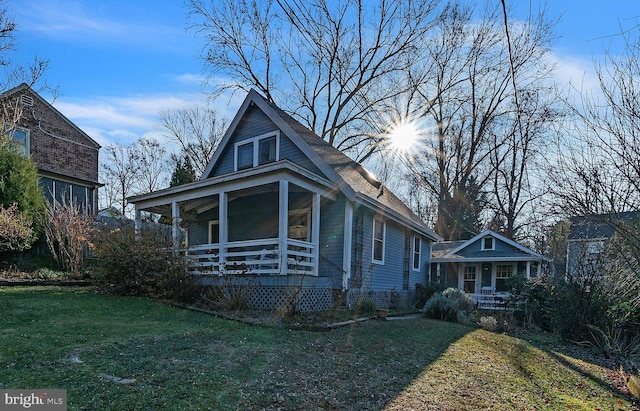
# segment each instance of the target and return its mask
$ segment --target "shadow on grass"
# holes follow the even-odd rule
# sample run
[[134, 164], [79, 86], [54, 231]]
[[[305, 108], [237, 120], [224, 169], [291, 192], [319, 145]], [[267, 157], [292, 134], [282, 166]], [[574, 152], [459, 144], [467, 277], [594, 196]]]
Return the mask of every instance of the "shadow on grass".
[[590, 372], [568, 360], [563, 356], [554, 351], [550, 350], [546, 351], [550, 356], [560, 363], [583, 377], [599, 386], [604, 390], [606, 390], [617, 396], [627, 398], [632, 400], [634, 398], [629, 393], [621, 390], [617, 387], [598, 376]]

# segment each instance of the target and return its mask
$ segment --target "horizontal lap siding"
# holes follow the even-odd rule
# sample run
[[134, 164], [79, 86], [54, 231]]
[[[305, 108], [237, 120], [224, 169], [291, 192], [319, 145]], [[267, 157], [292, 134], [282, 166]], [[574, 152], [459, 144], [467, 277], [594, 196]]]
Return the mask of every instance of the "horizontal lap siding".
[[198, 215], [195, 222], [191, 223], [188, 228], [188, 237], [190, 246], [199, 245], [208, 243], [208, 227], [209, 221], [215, 220], [219, 220], [219, 210], [217, 206], [216, 208], [207, 211]]
[[339, 196], [335, 202], [324, 198], [321, 204], [321, 215], [319, 275], [323, 277], [331, 277], [332, 281], [332, 288], [337, 289], [342, 288], [344, 237], [344, 220], [345, 200], [343, 196]]
[[396, 290], [402, 290], [404, 251], [404, 234], [398, 225], [393, 223], [389, 220], [385, 220], [386, 224], [384, 260], [384, 264], [373, 263], [372, 259], [373, 249], [373, 223], [374, 213], [371, 211], [360, 206], [356, 213], [363, 213], [362, 238], [362, 280], [360, 288], [365, 289], [371, 289], [375, 291]]
[[[386, 219], [385, 248], [384, 265], [372, 264], [373, 270], [373, 289], [376, 291], [393, 290], [402, 290], [403, 286], [403, 273], [405, 265], [405, 233], [402, 227]], [[370, 249], [373, 237], [371, 235], [368, 239]]]

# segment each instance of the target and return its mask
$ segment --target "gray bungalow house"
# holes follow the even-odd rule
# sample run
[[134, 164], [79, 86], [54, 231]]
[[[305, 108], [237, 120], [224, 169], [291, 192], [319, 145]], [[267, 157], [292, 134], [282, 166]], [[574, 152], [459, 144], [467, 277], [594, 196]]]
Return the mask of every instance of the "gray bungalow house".
[[447, 287], [457, 288], [470, 295], [472, 299], [484, 308], [492, 308], [495, 301], [501, 300], [509, 291], [505, 280], [513, 275], [521, 274], [528, 278], [540, 275], [543, 261], [545, 257], [522, 245], [490, 230], [486, 230], [467, 241], [443, 241], [432, 245], [432, 254], [430, 280], [442, 284]]
[[[139, 227], [141, 211], [156, 212], [173, 219], [174, 246], [180, 247], [196, 266], [196, 272], [205, 282], [236, 281], [251, 285], [250, 305], [258, 308], [275, 309], [296, 289], [299, 311], [330, 309], [335, 295], [346, 294], [348, 303], [352, 304], [362, 298], [374, 299], [380, 308], [393, 304], [395, 298], [407, 300], [417, 284], [427, 281], [432, 242], [440, 239], [401, 201], [369, 172], [274, 105], [252, 90], [248, 94], [199, 181], [130, 198], [136, 209], [136, 220]], [[180, 230], [186, 230], [186, 241], [180, 244]]]

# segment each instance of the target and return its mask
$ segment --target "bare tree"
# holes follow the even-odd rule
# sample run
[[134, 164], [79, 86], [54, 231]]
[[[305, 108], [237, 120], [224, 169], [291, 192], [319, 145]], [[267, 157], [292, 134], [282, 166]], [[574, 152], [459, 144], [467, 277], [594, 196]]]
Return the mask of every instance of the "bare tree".
[[208, 107], [196, 106], [194, 107], [163, 111], [160, 114], [162, 125], [166, 129], [168, 137], [179, 144], [183, 153], [182, 157], [186, 156], [197, 175], [202, 176], [215, 150], [223, 137], [227, 127], [226, 121], [220, 118], [216, 111]]
[[257, 0], [234, 2], [206, 0], [188, 0], [192, 22], [191, 29], [205, 37], [206, 62], [212, 76], [223, 75], [231, 81], [214, 85], [214, 92], [254, 88], [295, 117], [331, 144], [361, 161], [372, 155], [379, 148], [385, 124], [380, 124], [380, 115], [390, 100], [408, 90], [410, 85], [394, 81], [413, 65], [423, 60], [422, 44], [446, 8], [437, 0], [380, 0], [374, 3], [357, 0], [347, 0], [337, 3], [324, 0]]
[[139, 161], [140, 156], [135, 145], [125, 146], [116, 143], [105, 147], [104, 150], [106, 156], [101, 166], [105, 183], [104, 197], [106, 201], [106, 207], [117, 205], [123, 215], [127, 215], [127, 197], [133, 194], [133, 190], [140, 178], [139, 173], [140, 168]]
[[146, 193], [167, 187], [171, 163], [169, 155], [162, 145], [157, 140], [146, 138], [142, 138], [135, 144], [135, 151], [137, 152], [138, 180], [136, 184], [137, 193]]
[[640, 210], [640, 99], [640, 28], [636, 26], [633, 30], [627, 31], [620, 35], [624, 45], [622, 52], [607, 52], [603, 62], [595, 63], [599, 82], [599, 94], [583, 90], [579, 102], [572, 105], [575, 121], [563, 132], [571, 137], [559, 141], [556, 163], [549, 169], [548, 180], [550, 189], [555, 198], [559, 211], [566, 215], [579, 215], [600, 214], [608, 216], [607, 221], [617, 229], [619, 234], [640, 248], [640, 234], [635, 230], [626, 230], [624, 224], [616, 217], [622, 212]]
[[[553, 93], [548, 92], [552, 68], [544, 63], [551, 36], [552, 23], [546, 21], [544, 11], [540, 11], [536, 19], [530, 19], [527, 24], [508, 23], [511, 34], [510, 43], [505, 38], [502, 11], [498, 5], [487, 3], [477, 18], [477, 11], [465, 6], [455, 6], [433, 36], [424, 44], [432, 62], [426, 80], [417, 83], [418, 91], [412, 104], [434, 131], [435, 137], [425, 143], [423, 149], [416, 152], [410, 163], [410, 169], [427, 196], [437, 196], [439, 206], [435, 230], [446, 238], [467, 238], [477, 233], [461, 220], [474, 221], [450, 208], [452, 203], [466, 202], [470, 206], [461, 208], [460, 213], [469, 213], [481, 208], [483, 196], [469, 197], [474, 185], [487, 195], [486, 200], [492, 205], [499, 218], [508, 221], [508, 236], [514, 236], [517, 230], [516, 221], [523, 209], [524, 191], [528, 184], [527, 175], [535, 154], [534, 141], [543, 137], [540, 133], [550, 124], [551, 118], [544, 113]], [[519, 110], [515, 95], [523, 96]]]

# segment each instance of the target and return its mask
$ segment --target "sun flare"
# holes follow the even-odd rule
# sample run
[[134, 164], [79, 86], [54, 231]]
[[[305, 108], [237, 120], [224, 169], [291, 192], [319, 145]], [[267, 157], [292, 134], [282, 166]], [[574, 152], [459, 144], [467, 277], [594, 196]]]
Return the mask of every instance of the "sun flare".
[[417, 141], [418, 137], [418, 131], [416, 126], [411, 122], [405, 122], [395, 126], [389, 133], [389, 138], [392, 146], [398, 150], [405, 151], [412, 149]]

